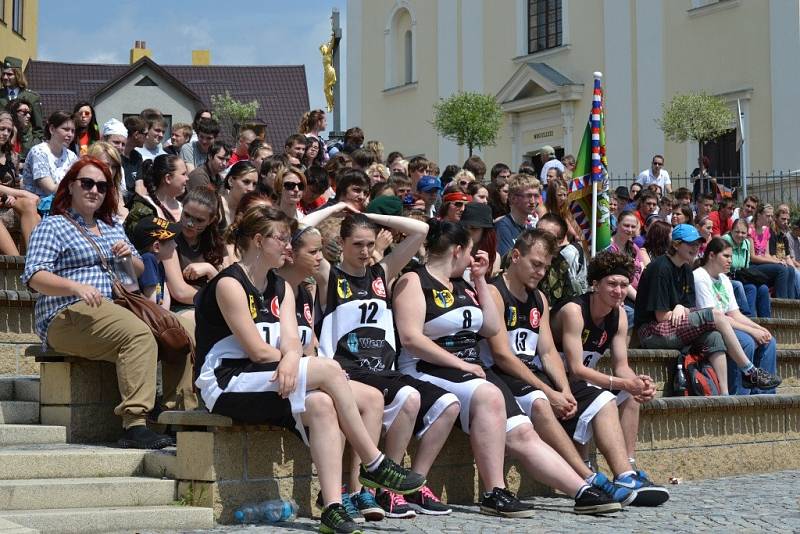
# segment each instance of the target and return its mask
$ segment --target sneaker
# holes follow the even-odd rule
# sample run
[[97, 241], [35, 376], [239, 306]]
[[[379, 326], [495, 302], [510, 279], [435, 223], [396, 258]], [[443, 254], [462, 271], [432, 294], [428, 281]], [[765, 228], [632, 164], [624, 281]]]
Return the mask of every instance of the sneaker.
[[376, 495], [376, 501], [384, 511], [387, 518], [411, 518], [416, 517], [416, 513], [408, 504], [403, 495], [390, 491], [379, 491]]
[[620, 503], [615, 501], [611, 495], [602, 490], [591, 486], [584, 488], [579, 497], [576, 498], [573, 509], [576, 514], [600, 514], [613, 513], [619, 511], [622, 507]]
[[619, 503], [623, 507], [627, 506], [637, 497], [637, 491], [628, 487], [616, 484], [610, 480], [601, 472], [596, 472], [591, 483], [592, 486], [601, 490], [611, 496], [614, 501]]
[[630, 488], [636, 490], [637, 496], [631, 503], [632, 506], [646, 506], [651, 507], [660, 505], [666, 502], [670, 496], [668, 490], [652, 483], [644, 471], [639, 470], [632, 474], [622, 477], [617, 477], [615, 484], [621, 486]]
[[775, 388], [782, 383], [781, 377], [772, 374], [756, 366], [751, 373], [743, 373], [742, 382], [743, 388], [750, 389], [771, 389]]
[[143, 425], [129, 427], [118, 441], [118, 445], [123, 448], [148, 449], [161, 449], [175, 445], [175, 441], [170, 437], [166, 435], [156, 433]]
[[319, 531], [324, 534], [361, 534], [363, 533], [349, 515], [342, 504], [338, 503], [334, 503], [325, 508], [322, 512], [321, 517], [321, 521]]
[[451, 513], [452, 509], [448, 506], [442, 503], [438, 497], [434, 494], [430, 488], [426, 485], [416, 492], [406, 496], [407, 503], [412, 509], [419, 513], [427, 515], [446, 515]]
[[364, 518], [368, 521], [380, 521], [385, 517], [385, 513], [381, 506], [376, 502], [375, 498], [370, 490], [366, 488], [362, 488], [360, 492], [355, 493], [350, 496], [353, 503]]
[[373, 471], [367, 471], [363, 465], [360, 467], [359, 481], [365, 486], [375, 489], [384, 489], [405, 495], [419, 490], [426, 482], [426, 478], [419, 474], [404, 468], [396, 463], [388, 457], [384, 457], [378, 468]]
[[346, 487], [343, 486], [342, 490], [341, 501], [343, 507], [354, 523], [360, 524], [365, 522], [365, 517], [361, 513], [352, 498], [350, 494], [346, 491]]
[[492, 515], [505, 517], [522, 518], [532, 517], [534, 514], [533, 506], [522, 503], [512, 492], [505, 488], [500, 488], [496, 487], [490, 492], [486, 492], [482, 494], [480, 505], [480, 512], [487, 515]]

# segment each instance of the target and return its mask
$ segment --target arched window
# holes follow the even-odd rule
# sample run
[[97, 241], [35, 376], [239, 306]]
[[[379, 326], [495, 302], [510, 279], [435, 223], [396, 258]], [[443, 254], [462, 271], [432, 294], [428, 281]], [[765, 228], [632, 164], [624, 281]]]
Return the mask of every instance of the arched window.
[[385, 85], [387, 89], [413, 83], [416, 79], [415, 34], [416, 20], [411, 7], [406, 0], [397, 0], [389, 15], [385, 32]]

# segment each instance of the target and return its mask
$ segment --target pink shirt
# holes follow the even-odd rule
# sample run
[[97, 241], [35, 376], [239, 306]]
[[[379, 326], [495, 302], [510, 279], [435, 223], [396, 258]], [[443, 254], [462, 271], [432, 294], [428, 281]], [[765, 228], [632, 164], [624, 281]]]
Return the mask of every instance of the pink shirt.
[[[633, 248], [634, 270], [632, 281], [630, 281], [631, 285], [634, 289], [638, 289], [638, 284], [643, 270], [639, 252], [640, 248], [635, 244], [631, 243]], [[612, 241], [611, 245], [606, 249], [616, 253], [624, 254], [625, 252], [620, 250], [615, 242]]]
[[754, 225], [749, 228], [749, 236], [753, 239], [754, 247], [753, 253], [758, 256], [763, 256], [768, 254], [768, 248], [770, 237], [770, 231], [768, 227], [763, 227], [763, 231], [760, 236], [756, 233]]

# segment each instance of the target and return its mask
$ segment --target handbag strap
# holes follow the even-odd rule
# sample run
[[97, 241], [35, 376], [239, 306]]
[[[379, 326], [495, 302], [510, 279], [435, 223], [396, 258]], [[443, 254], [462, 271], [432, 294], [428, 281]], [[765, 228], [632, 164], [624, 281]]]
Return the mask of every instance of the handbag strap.
[[113, 283], [116, 279], [116, 275], [113, 270], [109, 267], [108, 263], [103, 254], [102, 251], [95, 241], [91, 238], [86, 229], [68, 214], [64, 212], [63, 216], [78, 229], [78, 230], [86, 239], [90, 243], [97, 253], [103, 269], [111, 278]]

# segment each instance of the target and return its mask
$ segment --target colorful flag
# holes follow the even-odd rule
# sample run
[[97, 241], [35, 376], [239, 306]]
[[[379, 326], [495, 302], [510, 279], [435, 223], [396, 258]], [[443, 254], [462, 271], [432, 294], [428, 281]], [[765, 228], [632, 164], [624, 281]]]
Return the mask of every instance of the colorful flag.
[[597, 206], [597, 222], [594, 251], [601, 251], [609, 246], [611, 238], [610, 232], [606, 149], [605, 144], [604, 116], [602, 104], [602, 90], [599, 76], [595, 77], [592, 108], [576, 159], [576, 166], [569, 184], [568, 198], [571, 203], [570, 207], [574, 217], [582, 229], [587, 242], [591, 241], [592, 204], [593, 200], [592, 185], [595, 181], [598, 185]]

